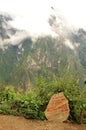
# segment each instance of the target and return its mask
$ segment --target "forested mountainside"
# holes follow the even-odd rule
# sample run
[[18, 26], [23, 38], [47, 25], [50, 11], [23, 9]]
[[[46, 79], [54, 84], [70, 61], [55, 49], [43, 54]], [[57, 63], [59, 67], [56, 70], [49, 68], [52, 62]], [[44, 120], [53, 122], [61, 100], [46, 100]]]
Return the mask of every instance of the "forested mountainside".
[[[60, 77], [67, 75], [72, 75], [76, 74], [77, 75], [77, 79], [83, 87], [83, 83], [86, 77], [86, 32], [82, 29], [80, 29], [74, 32], [75, 31], [70, 31], [67, 36], [61, 34], [56, 37], [48, 36], [41, 36], [37, 37], [34, 39], [28, 35], [27, 34], [27, 33], [22, 30], [18, 30], [12, 27], [9, 23], [12, 19], [8, 14], [8, 16], [0, 15], [0, 82], [3, 83], [17, 85], [21, 83], [21, 84], [26, 85], [30, 83], [33, 83], [38, 76], [50, 77], [51, 78], [55, 75], [59, 76]], [[50, 20], [52, 21], [53, 15]], [[59, 32], [59, 30], [56, 31]]]

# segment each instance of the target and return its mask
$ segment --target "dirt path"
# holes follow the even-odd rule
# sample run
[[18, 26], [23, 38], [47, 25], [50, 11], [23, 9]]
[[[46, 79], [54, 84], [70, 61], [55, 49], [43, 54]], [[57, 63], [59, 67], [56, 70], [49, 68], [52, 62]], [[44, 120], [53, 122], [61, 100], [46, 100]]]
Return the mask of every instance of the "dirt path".
[[9, 116], [1, 115], [0, 116], [0, 130], [86, 130], [86, 124], [82, 125], [78, 125], [69, 123], [58, 123], [54, 122], [42, 121], [32, 120], [28, 120], [22, 117]]

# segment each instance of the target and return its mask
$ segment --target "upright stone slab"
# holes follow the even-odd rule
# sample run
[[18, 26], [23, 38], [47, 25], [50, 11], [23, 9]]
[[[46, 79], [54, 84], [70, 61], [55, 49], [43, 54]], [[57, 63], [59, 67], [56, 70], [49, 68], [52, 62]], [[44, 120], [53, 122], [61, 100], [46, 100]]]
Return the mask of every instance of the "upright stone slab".
[[48, 120], [51, 121], [55, 121], [62, 122], [67, 120], [69, 115], [69, 110], [70, 112], [69, 108], [68, 101], [62, 92], [61, 93], [53, 95], [50, 100], [48, 105], [45, 111], [45, 115]]

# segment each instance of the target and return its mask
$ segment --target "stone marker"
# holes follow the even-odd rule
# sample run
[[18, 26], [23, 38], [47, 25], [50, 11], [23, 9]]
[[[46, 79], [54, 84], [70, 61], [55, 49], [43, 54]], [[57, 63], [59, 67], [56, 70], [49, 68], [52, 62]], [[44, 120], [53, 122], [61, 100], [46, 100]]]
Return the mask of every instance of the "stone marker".
[[70, 112], [69, 108], [68, 101], [62, 92], [58, 94], [54, 94], [51, 98], [47, 107], [45, 111], [45, 115], [48, 120], [51, 121], [55, 121], [62, 122], [67, 120], [69, 115], [69, 110]]

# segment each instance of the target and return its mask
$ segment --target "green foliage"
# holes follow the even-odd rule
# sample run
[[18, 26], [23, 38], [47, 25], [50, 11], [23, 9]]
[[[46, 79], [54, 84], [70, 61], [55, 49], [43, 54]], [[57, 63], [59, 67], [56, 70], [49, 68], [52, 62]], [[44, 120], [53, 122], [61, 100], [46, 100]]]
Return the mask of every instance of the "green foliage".
[[83, 110], [85, 110], [86, 108], [86, 102], [85, 93], [86, 91], [82, 91], [80, 87], [76, 82], [76, 78], [73, 76], [70, 77], [66, 76], [61, 78], [57, 77], [54, 75], [51, 81], [51, 78], [45, 78], [41, 76], [36, 80], [36, 84], [35, 88], [29, 88], [25, 93], [22, 91], [15, 92], [14, 90], [8, 89], [4, 89], [0, 91], [0, 113], [5, 114], [10, 114], [24, 116], [25, 118], [32, 119], [39, 119], [43, 120], [46, 119], [45, 116], [44, 112], [49, 101], [52, 95], [56, 93], [63, 92], [65, 92], [64, 93], [68, 100], [69, 101], [70, 113], [69, 119], [78, 123], [82, 123], [83, 119]]
[[3, 114], [10, 114], [24, 116], [25, 118], [32, 119], [43, 119], [41, 120], [45, 119], [45, 117], [44, 113], [40, 108], [40, 107], [42, 104], [41, 100], [38, 100], [37, 96], [34, 92], [34, 89], [33, 91], [31, 90], [30, 89], [26, 95], [22, 92], [18, 93], [20, 92], [16, 93], [15, 91], [11, 91], [10, 89], [6, 90], [5, 90], [0, 93], [0, 113]]
[[[16, 86], [20, 83], [22, 82], [22, 86], [25, 87], [26, 84], [27, 86], [27, 82], [29, 82], [34, 83], [35, 79], [35, 77], [39, 76], [40, 74], [45, 77], [45, 76], [52, 77], [53, 74], [56, 74], [61, 77], [62, 76], [66, 74], [64, 73], [69, 73], [69, 77], [72, 74], [77, 73], [80, 80], [81, 85], [84, 86], [83, 83], [83, 79], [85, 78], [86, 72], [86, 49], [86, 45], [85, 40], [83, 41], [77, 41], [76, 38], [74, 38], [72, 39], [76, 42], [73, 42], [78, 44], [77, 42], [82, 43], [78, 46], [78, 50], [76, 47], [76, 53], [75, 55], [74, 50], [72, 50], [64, 44], [65, 40], [61, 38], [60, 39], [54, 38], [53, 38], [50, 36], [47, 36], [43, 37], [38, 37], [36, 40], [32, 41], [31, 38], [26, 38], [21, 41], [18, 45], [9, 45], [7, 42], [7, 45], [4, 45], [8, 48], [3, 51], [2, 49], [0, 52], [0, 82], [4, 82], [7, 84], [11, 84]], [[78, 39], [82, 39], [79, 35]]]
[[69, 120], [70, 119], [72, 121], [74, 121], [78, 123], [82, 123], [83, 117], [83, 110], [85, 109], [86, 105], [86, 99], [84, 98], [85, 94], [82, 94], [82, 90], [79, 85], [78, 85], [76, 81], [77, 81], [77, 77], [75, 76], [70, 76], [70, 77], [66, 75], [61, 78], [55, 77], [54, 75], [54, 77], [51, 81], [51, 79], [49, 80], [48, 78], [48, 81], [46, 77], [45, 79], [42, 77], [40, 78], [37, 85], [38, 89], [39, 96], [41, 99], [42, 100], [44, 109], [45, 109], [48, 102], [51, 96], [55, 93], [64, 92], [65, 95], [69, 102], [70, 112]]
[[70, 107], [70, 111], [71, 109], [70, 114], [70, 118], [73, 122], [74, 121], [78, 123], [82, 123], [83, 119], [83, 110], [85, 109], [84, 105], [83, 100], [82, 100], [79, 98], [76, 99], [71, 101], [69, 101]]

